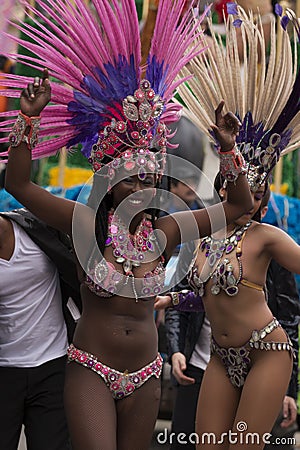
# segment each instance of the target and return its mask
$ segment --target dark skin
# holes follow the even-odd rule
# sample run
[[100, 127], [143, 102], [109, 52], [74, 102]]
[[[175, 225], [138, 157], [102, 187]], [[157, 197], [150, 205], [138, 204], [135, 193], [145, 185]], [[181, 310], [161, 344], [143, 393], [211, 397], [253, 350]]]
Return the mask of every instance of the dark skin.
[[13, 227], [10, 221], [4, 217], [0, 216], [0, 258], [9, 261], [11, 258], [13, 254], [14, 250], [14, 238]]
[[[84, 448], [88, 450], [98, 448], [125, 450], [129, 448], [139, 450], [148, 448], [159, 406], [160, 388], [159, 380], [152, 378], [127, 398], [115, 403], [106, 387], [97, 374], [75, 363], [68, 364], [66, 384], [66, 407], [71, 435], [74, 439], [74, 450]], [[122, 372], [126, 369], [130, 372], [138, 370], [153, 361], [157, 354], [157, 330], [154, 322], [153, 299], [136, 302], [131, 292], [126, 293], [126, 286], [116, 295], [108, 299], [102, 299], [88, 289], [83, 281], [81, 288], [83, 313], [78, 323], [74, 338], [74, 345], [95, 355], [105, 364]], [[31, 154], [25, 143], [21, 143], [18, 148], [11, 148], [6, 173], [6, 189], [34, 214], [51, 226], [71, 235], [81, 248], [82, 254], [86, 257], [86, 249], [90, 247], [90, 238], [94, 235], [95, 211], [88, 207], [68, 200], [56, 197], [30, 181]], [[176, 215], [160, 218], [155, 221], [155, 228], [164, 233], [166, 243], [165, 252], [168, 259], [181, 239], [179, 231], [180, 226], [187, 241], [199, 235], [207, 235], [211, 228], [209, 214], [217, 215], [216, 222], [221, 227], [224, 222], [223, 212], [230, 223], [252, 207], [252, 200], [246, 178], [241, 174], [234, 185], [229, 183], [227, 200], [207, 210], [177, 213]], [[112, 188], [111, 197], [115, 208], [124, 204], [119, 213], [125, 220], [128, 215], [133, 218], [129, 231], [133, 234], [142, 216], [141, 212], [152, 198], [157, 174], [148, 174], [145, 182], [141, 182], [134, 173], [127, 173], [125, 178]], [[23, 91], [21, 97], [21, 111], [28, 116], [38, 116], [51, 99], [51, 90], [47, 70], [44, 70], [42, 81], [36, 80]], [[216, 110], [216, 124], [212, 128], [219, 140], [223, 151], [229, 151], [234, 145], [239, 126], [238, 121], [233, 114], [222, 115], [223, 101]], [[146, 251], [146, 262], [132, 270], [136, 279], [143, 279], [146, 272], [154, 270], [160, 260], [159, 252], [149, 255]], [[104, 256], [119, 272], [124, 273], [121, 264], [117, 263], [110, 246], [105, 248]], [[89, 413], [89, 419], [80, 430], [79, 436], [78, 417]], [[137, 436], [136, 430], [143, 428], [143, 436]], [[90, 410], [94, 401], [97, 405], [95, 411]], [[144, 404], [151, 405], [145, 412]], [[74, 397], [74, 390], [78, 393], [78, 397]], [[126, 429], [125, 435], [119, 430]], [[85, 410], [85, 402], [90, 398]], [[113, 426], [117, 416], [117, 425]], [[101, 433], [97, 437], [96, 429]]]
[[122, 203], [120, 211], [124, 216], [128, 218], [128, 223], [130, 232], [133, 233], [142, 219], [145, 210], [149, 205], [156, 191], [155, 187], [157, 180], [156, 174], [147, 173], [144, 180], [140, 180], [137, 175], [130, 175], [126, 177], [112, 188], [113, 202], [114, 211]]

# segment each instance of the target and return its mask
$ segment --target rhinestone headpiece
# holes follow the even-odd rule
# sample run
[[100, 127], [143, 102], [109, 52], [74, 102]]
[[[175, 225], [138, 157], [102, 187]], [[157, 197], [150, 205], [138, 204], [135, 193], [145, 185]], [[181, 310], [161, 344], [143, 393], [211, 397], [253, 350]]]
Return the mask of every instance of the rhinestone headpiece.
[[250, 188], [254, 192], [264, 183], [265, 183], [280, 158], [282, 152], [290, 141], [291, 135], [291, 129], [288, 129], [281, 133], [272, 133], [271, 130], [265, 130], [262, 123], [254, 124], [251, 112], [248, 112], [243, 121], [241, 129], [236, 142], [237, 147], [243, 156], [246, 163], [247, 169], [246, 173]]
[[[139, 88], [135, 91], [133, 95], [129, 95], [122, 101], [122, 109], [119, 113], [118, 119], [114, 118], [111, 121], [99, 134], [98, 140], [92, 147], [91, 155], [89, 159], [95, 173], [99, 170], [110, 161], [112, 161], [108, 170], [108, 176], [111, 180], [114, 176], [115, 170], [121, 166], [130, 171], [137, 168], [139, 178], [143, 179], [148, 171], [155, 172], [162, 177], [165, 164], [165, 160], [167, 140], [167, 127], [159, 121], [164, 109], [164, 102], [162, 98], [154, 92], [149, 81], [144, 79], [140, 83]], [[150, 151], [150, 148], [158, 148], [157, 152]]]
[[[168, 132], [166, 125], [179, 120], [181, 106], [172, 101], [175, 91], [187, 79], [179, 76], [180, 70], [196, 55], [206, 49], [197, 38], [204, 33], [198, 26], [204, 16], [196, 19], [188, 10], [183, 13], [185, 0], [166, 0], [159, 2], [151, 42], [143, 48], [135, 0], [83, 0], [61, 1], [35, 0], [33, 7], [31, 0], [22, 0], [22, 6], [34, 15], [37, 27], [33, 29], [21, 19], [15, 27], [26, 36], [18, 40], [21, 50], [16, 59], [37, 69], [47, 67], [51, 74], [51, 102], [43, 112], [41, 135], [44, 139], [32, 150], [32, 159], [53, 155], [61, 148], [73, 148], [79, 145], [82, 153], [90, 162], [95, 172], [106, 166], [99, 174], [105, 176], [109, 172], [111, 177], [117, 165], [122, 164], [128, 171], [135, 163], [139, 176], [153, 168], [159, 177], [163, 172]], [[5, 86], [0, 95], [10, 97], [15, 95], [13, 87], [21, 90], [28, 85], [28, 77], [5, 73], [0, 85]], [[7, 131], [8, 122], [0, 121], [0, 131]], [[10, 116], [15, 117], [18, 111], [10, 111]], [[142, 58], [142, 50], [146, 56], [146, 65]], [[32, 54], [29, 58], [24, 48]], [[2, 155], [7, 156], [6, 150]]]

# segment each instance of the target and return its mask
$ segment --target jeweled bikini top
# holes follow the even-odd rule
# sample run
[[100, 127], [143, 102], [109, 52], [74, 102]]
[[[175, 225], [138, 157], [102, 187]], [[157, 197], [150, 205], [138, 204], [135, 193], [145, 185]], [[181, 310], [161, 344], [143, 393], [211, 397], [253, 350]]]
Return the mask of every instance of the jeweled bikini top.
[[[203, 238], [199, 246], [199, 250], [204, 252], [211, 270], [207, 276], [203, 279], [198, 273], [198, 269], [195, 265], [197, 254], [192, 262], [188, 275], [189, 284], [196, 294], [204, 297], [205, 291], [205, 287], [209, 280], [212, 280], [211, 293], [216, 296], [223, 290], [228, 296], [234, 296], [238, 294], [239, 289], [238, 287], [239, 283], [251, 288], [262, 291], [263, 287], [247, 280], [243, 278], [243, 270], [241, 258], [242, 254], [242, 243], [246, 233], [252, 222], [251, 220], [247, 224], [234, 231], [229, 237], [221, 240], [217, 240], [210, 236]], [[223, 256], [232, 253], [236, 248], [236, 257], [238, 262], [239, 272], [237, 278], [233, 273], [233, 266], [227, 257], [220, 261]]]
[[132, 293], [136, 301], [140, 298], [148, 298], [158, 295], [163, 291], [165, 276], [164, 258], [160, 255], [160, 260], [154, 269], [144, 274], [143, 278], [135, 278], [133, 272], [133, 267], [138, 267], [146, 260], [146, 252], [154, 253], [157, 248], [157, 243], [155, 234], [150, 220], [145, 217], [141, 221], [133, 235], [128, 232], [128, 228], [123, 222], [120, 217], [111, 210], [108, 219], [108, 236], [106, 242], [106, 246], [112, 246], [113, 254], [117, 263], [122, 264], [124, 273], [119, 272], [114, 265], [103, 258], [100, 262], [96, 262], [93, 266], [88, 269], [85, 280], [85, 283], [92, 292], [101, 297], [111, 297], [121, 292], [122, 288], [130, 284]]
[[137, 279], [142, 283], [138, 283], [134, 276], [127, 276], [116, 270], [115, 266], [111, 263], [104, 260], [96, 264], [94, 268], [90, 270], [86, 276], [85, 281], [86, 286], [94, 293], [100, 297], [108, 298], [121, 293], [122, 288], [130, 283], [132, 287], [133, 295], [136, 301], [140, 298], [145, 299], [158, 295], [163, 291], [165, 276], [165, 269], [162, 259], [158, 264], [154, 270], [146, 273], [143, 278]]

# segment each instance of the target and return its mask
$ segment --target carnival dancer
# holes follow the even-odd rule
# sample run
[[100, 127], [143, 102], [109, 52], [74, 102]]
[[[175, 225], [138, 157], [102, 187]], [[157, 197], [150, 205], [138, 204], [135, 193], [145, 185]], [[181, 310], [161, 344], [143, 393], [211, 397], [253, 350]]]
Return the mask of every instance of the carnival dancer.
[[[144, 79], [141, 77], [139, 31], [134, 0], [93, 0], [88, 6], [79, 0], [61, 2], [37, 0], [38, 11], [24, 0], [27, 11], [33, 12], [40, 24], [36, 30], [22, 22], [20, 27], [31, 38], [31, 42], [16, 40], [37, 55], [32, 57], [18, 55], [19, 59], [34, 65], [49, 67], [55, 80], [50, 84], [48, 70], [44, 70], [42, 79], [29, 80], [16, 76], [6, 76], [6, 85], [23, 88], [21, 95], [21, 111], [9, 137], [10, 147], [5, 188], [46, 223], [71, 235], [78, 262], [83, 308], [68, 355], [69, 361], [66, 374], [65, 395], [66, 411], [73, 449], [138, 450], [148, 449], [159, 407], [162, 358], [157, 352], [157, 335], [153, 311], [154, 297], [163, 290], [165, 264], [183, 235], [186, 240], [209, 234], [211, 230], [210, 216], [214, 218], [214, 227], [224, 227], [224, 213], [230, 223], [253, 206], [244, 170], [244, 164], [234, 146], [240, 123], [232, 113], [222, 114], [223, 101], [216, 111], [216, 124], [212, 126], [220, 142], [220, 157], [236, 182], [228, 184], [228, 199], [221, 205], [216, 205], [209, 210], [187, 211], [158, 219], [156, 214], [157, 189], [163, 172], [168, 133], [166, 123], [178, 118], [178, 106], [170, 103], [174, 90], [182, 80], [174, 81], [180, 69], [203, 48], [197, 41], [198, 24], [194, 24], [188, 13], [180, 19], [185, 0], [168, 0], [160, 2], [156, 24]], [[82, 152], [89, 158], [95, 173], [88, 206], [56, 197], [30, 181], [30, 159], [53, 154], [63, 146], [71, 147], [82, 142]], [[40, 120], [42, 141], [38, 143]], [[6, 94], [15, 95], [15, 91], [8, 89]], [[8, 119], [5, 126], [9, 127], [12, 122]]]
[[[246, 159], [247, 177], [255, 205], [222, 232], [210, 235], [201, 240], [189, 270], [191, 292], [175, 292], [157, 300], [156, 308], [165, 307], [172, 304], [180, 309], [199, 310], [202, 300], [212, 329], [211, 358], [205, 373], [199, 394], [196, 430], [201, 448], [218, 448], [243, 449], [251, 444], [251, 448], [260, 449], [268, 442], [268, 435], [279, 412], [290, 379], [293, 356], [293, 349], [288, 337], [272, 314], [265, 300], [264, 287], [268, 265], [272, 258], [292, 272], [300, 273], [300, 248], [288, 235], [278, 228], [256, 222], [255, 217], [273, 168], [281, 155], [299, 147], [299, 77], [288, 34], [283, 31], [278, 55], [275, 31], [275, 19], [272, 23], [270, 56], [267, 65], [265, 53], [258, 64], [257, 46], [265, 49], [263, 33], [260, 19], [246, 14], [243, 9], [230, 3], [225, 52], [221, 41], [210, 26], [214, 45], [205, 54], [197, 57], [183, 71], [185, 76], [194, 72], [195, 78], [180, 88], [181, 95], [204, 132], [212, 114], [213, 105], [218, 103], [218, 98], [224, 98], [226, 106], [233, 110], [242, 123], [237, 140], [237, 147]], [[231, 179], [220, 169], [218, 190], [226, 198]], [[244, 52], [243, 69], [237, 55], [238, 49], [235, 29], [236, 25], [242, 31]], [[288, 10], [281, 22], [286, 26], [289, 20], [295, 24], [295, 29], [299, 33], [299, 24], [292, 11]]]

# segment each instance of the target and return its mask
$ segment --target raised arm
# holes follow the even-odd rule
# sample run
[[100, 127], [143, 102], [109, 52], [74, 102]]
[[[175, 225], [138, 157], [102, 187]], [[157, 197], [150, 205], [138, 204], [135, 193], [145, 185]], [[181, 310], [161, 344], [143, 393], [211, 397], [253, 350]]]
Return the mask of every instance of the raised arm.
[[38, 217], [45, 222], [55, 228], [71, 234], [72, 215], [75, 202], [54, 196], [44, 189], [31, 182], [30, 178], [31, 170], [31, 148], [34, 144], [34, 134], [37, 132], [39, 116], [51, 98], [51, 88], [47, 68], [43, 73], [42, 83], [38, 78], [34, 78], [34, 83], [28, 84], [27, 88], [22, 91], [20, 101], [20, 105], [22, 116], [18, 119], [21, 127], [26, 121], [24, 138], [20, 129], [14, 128], [10, 136], [10, 140], [11, 144], [7, 166], [5, 184], [6, 190]]
[[231, 223], [252, 208], [253, 202], [245, 172], [242, 159], [235, 147], [236, 136], [241, 125], [236, 116], [230, 112], [224, 115], [222, 113], [224, 103], [222, 100], [215, 112], [216, 120], [216, 124], [211, 126], [212, 131], [220, 146], [219, 152], [220, 156], [220, 171], [228, 181], [227, 188], [228, 195], [227, 200], [223, 202], [205, 209], [193, 211], [185, 211], [172, 214], [161, 218], [157, 220], [157, 228], [161, 229], [167, 237], [166, 254], [171, 255], [174, 248], [181, 242], [198, 239], [226, 226], [226, 223]]

